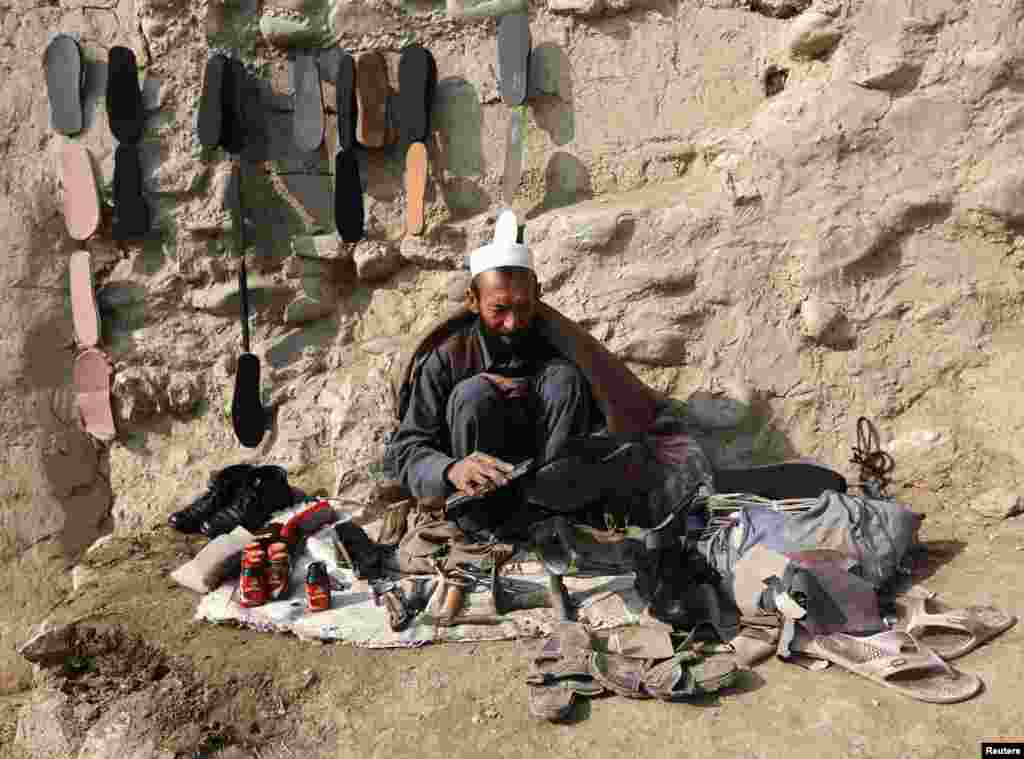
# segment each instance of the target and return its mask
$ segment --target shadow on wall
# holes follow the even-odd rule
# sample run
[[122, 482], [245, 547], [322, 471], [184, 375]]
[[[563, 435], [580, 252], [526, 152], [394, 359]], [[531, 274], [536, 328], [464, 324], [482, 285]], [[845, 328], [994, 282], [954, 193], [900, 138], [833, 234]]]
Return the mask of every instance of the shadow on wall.
[[798, 458], [802, 455], [792, 443], [787, 434], [773, 419], [773, 412], [767, 400], [755, 398], [749, 402], [700, 390], [693, 393], [684, 402], [674, 398], [670, 402], [672, 413], [683, 421], [688, 432], [703, 449], [715, 469], [739, 468], [781, 462]]
[[550, 138], [555, 145], [562, 146], [572, 141], [575, 135], [571, 67], [567, 54], [555, 43], [544, 43], [532, 49], [530, 59], [530, 95], [529, 102], [538, 125]]
[[104, 108], [105, 95], [108, 75], [108, 64], [104, 62], [86, 59], [84, 63], [85, 75], [85, 82], [83, 96], [83, 132], [88, 132], [95, 126], [97, 118], [97, 109]]
[[482, 143], [482, 111], [479, 95], [473, 85], [461, 77], [448, 77], [439, 81], [432, 113], [433, 133], [431, 166], [444, 202], [454, 218], [467, 217], [485, 211], [492, 200], [477, 181], [486, 171]]
[[558, 151], [551, 156], [545, 170], [545, 194], [543, 200], [526, 214], [525, 218], [529, 220], [535, 218], [548, 211], [573, 204], [594, 197], [589, 171], [584, 163], [574, 156], [564, 151]]
[[109, 528], [109, 517], [113, 498], [109, 482], [109, 459], [104, 449], [97, 448], [76, 422], [77, 411], [71, 381], [74, 353], [67, 349], [72, 328], [62, 309], [59, 315], [35, 325], [26, 332], [22, 350], [24, 378], [33, 390], [31, 396], [38, 433], [39, 470], [42, 474], [47, 495], [56, 500], [64, 514], [64, 525], [58, 537], [64, 554], [69, 560], [78, 556]]
[[293, 330], [283, 337], [277, 340], [271, 348], [266, 351], [266, 360], [269, 367], [279, 371], [285, 369], [303, 358], [307, 349], [313, 349], [332, 344], [340, 331], [341, 316], [336, 312], [330, 316]]

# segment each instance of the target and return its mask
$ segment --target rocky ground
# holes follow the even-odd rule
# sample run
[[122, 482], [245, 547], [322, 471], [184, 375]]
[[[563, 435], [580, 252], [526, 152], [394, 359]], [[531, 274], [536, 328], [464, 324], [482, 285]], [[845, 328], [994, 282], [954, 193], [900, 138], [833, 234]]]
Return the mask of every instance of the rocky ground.
[[[194, 598], [170, 584], [165, 572], [196, 548], [159, 527], [218, 467], [245, 459], [281, 463], [302, 489], [362, 499], [375, 481], [384, 438], [394, 424], [388, 377], [412, 336], [461, 298], [464, 255], [490, 236], [498, 209], [508, 111], [497, 96], [494, 20], [452, 21], [438, 4], [400, 2], [117, 0], [96, 5], [0, 1], [0, 343], [0, 699], [41, 704], [13, 742], [18, 709], [0, 708], [0, 753], [24, 752], [35, 738], [91, 747], [83, 756], [107, 756], [95, 741], [120, 734], [115, 752], [140, 757], [230, 743], [256, 757], [445, 751], [452, 754], [669, 750], [775, 756], [829, 744], [848, 755], [897, 756], [975, 752], [981, 736], [1014, 733], [1017, 629], [963, 662], [986, 680], [986, 693], [961, 707], [926, 707], [834, 671], [816, 675], [771, 661], [746, 678], [740, 691], [697, 706], [597, 700], [582, 710], [578, 725], [552, 727], [528, 722], [515, 645], [371, 653], [190, 624]], [[928, 585], [955, 600], [993, 602], [1017, 612], [1022, 517], [1005, 518], [1020, 506], [1024, 419], [1024, 274], [1021, 59], [1024, 6], [999, 0], [552, 0], [529, 3], [534, 46], [524, 179], [512, 204], [525, 220], [548, 300], [609, 345], [651, 385], [685, 403], [694, 432], [722, 464], [812, 456], [846, 471], [857, 416], [873, 417], [897, 463], [898, 496], [927, 513]], [[104, 105], [107, 49], [116, 43], [134, 48], [144, 82], [147, 124], [140, 150], [154, 229], [145, 239], [116, 245], [105, 226], [89, 244], [103, 325], [102, 346], [112, 356], [118, 438], [98, 448], [77, 427], [70, 379], [74, 350], [66, 276], [69, 252], [56, 159], [64, 139], [51, 130], [41, 52], [57, 30], [78, 35], [87, 60], [84, 133], [108, 204], [114, 151]], [[384, 50], [395, 82], [399, 49], [413, 38], [429, 46], [438, 62], [427, 230], [423, 238], [403, 239], [402, 157], [394, 146], [363, 153], [368, 239], [348, 249], [331, 235], [333, 113], [321, 152], [301, 155], [292, 146], [288, 54], [298, 48]], [[250, 205], [253, 350], [261, 359], [274, 424], [259, 450], [238, 448], [226, 415], [239, 347], [235, 255], [223, 222], [227, 161], [199, 146], [192, 127], [207, 54], [212, 47], [232, 48], [259, 80], [268, 143], [244, 180]], [[38, 621], [89, 618], [86, 650], [36, 678], [14, 650]], [[153, 716], [196, 725], [132, 732]], [[84, 551], [105, 533], [114, 540], [85, 558]]]
[[[639, 702], [608, 696], [579, 704], [569, 725], [544, 724], [528, 718], [523, 678], [527, 669], [518, 643], [435, 645], [416, 650], [366, 650], [190, 621], [197, 597], [170, 581], [167, 574], [202, 544], [162, 528], [109, 542], [89, 555], [86, 585], [44, 610], [35, 598], [24, 605], [30, 615], [45, 615], [55, 628], [72, 621], [73, 636], [42, 654], [32, 691], [3, 696], [1, 757], [110, 756], [169, 759], [204, 749], [219, 757], [481, 756], [666, 754], [759, 757], [810, 755], [825, 750], [841, 756], [906, 757], [918, 756], [957, 757], [977, 754], [982, 739], [1019, 734], [1018, 684], [1024, 672], [1019, 652], [1023, 634], [1019, 626], [956, 664], [984, 679], [984, 693], [961, 705], [925, 705], [834, 668], [816, 673], [774, 659], [743, 673], [735, 689], [690, 703]], [[1015, 581], [1024, 566], [1024, 516], [990, 524], [967, 523], [958, 515], [930, 512], [924, 527], [924, 549], [914, 564], [914, 580], [952, 600], [992, 604], [1022, 613]]]

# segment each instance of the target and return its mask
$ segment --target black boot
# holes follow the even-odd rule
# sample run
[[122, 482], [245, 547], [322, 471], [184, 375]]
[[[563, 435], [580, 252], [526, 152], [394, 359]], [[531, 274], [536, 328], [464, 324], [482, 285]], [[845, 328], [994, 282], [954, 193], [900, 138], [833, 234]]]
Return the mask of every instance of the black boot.
[[660, 621], [675, 625], [687, 626], [692, 622], [689, 596], [696, 578], [688, 560], [685, 548], [685, 509], [668, 516], [662, 523], [648, 531], [645, 537], [646, 557], [636, 572], [635, 588], [642, 599], [648, 603], [650, 614]]
[[252, 532], [261, 528], [273, 512], [289, 508], [294, 505], [293, 492], [287, 480], [286, 470], [276, 466], [259, 466], [251, 469], [228, 504], [208, 517], [202, 524], [201, 532], [211, 539], [229, 532], [240, 525]]
[[650, 454], [646, 446], [636, 442], [621, 442], [605, 437], [571, 438], [556, 457], [542, 466], [524, 481], [522, 490], [525, 500], [556, 513], [575, 513], [603, 499], [625, 499], [637, 492], [645, 492], [651, 487], [649, 464]]
[[207, 492], [192, 502], [188, 507], [172, 514], [168, 519], [169, 527], [184, 533], [199, 533], [202, 524], [234, 499], [238, 490], [254, 467], [248, 464], [237, 464], [225, 468], [213, 474], [209, 479]]

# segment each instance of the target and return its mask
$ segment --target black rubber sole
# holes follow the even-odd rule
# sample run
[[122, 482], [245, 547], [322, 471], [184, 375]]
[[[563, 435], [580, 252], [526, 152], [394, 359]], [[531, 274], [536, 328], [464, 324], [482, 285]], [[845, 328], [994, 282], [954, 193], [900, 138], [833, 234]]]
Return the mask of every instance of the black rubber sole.
[[798, 498], [818, 498], [826, 489], [842, 493], [847, 492], [847, 481], [842, 475], [824, 466], [800, 462], [786, 462], [747, 468], [723, 469], [714, 471], [714, 486], [718, 493], [749, 493], [776, 500]]
[[254, 448], [260, 444], [265, 433], [266, 419], [260, 396], [260, 362], [258, 357], [250, 353], [244, 353], [239, 356], [237, 367], [231, 411], [233, 428], [239, 442], [245, 447]]
[[115, 46], [110, 49], [108, 59], [108, 73], [106, 95], [106, 106], [111, 132], [118, 141], [124, 143], [136, 143], [141, 139], [145, 124], [144, 110], [135, 54], [131, 49], [123, 46]]
[[406, 46], [402, 51], [399, 63], [399, 91], [397, 99], [397, 106], [399, 130], [403, 145], [408, 145], [414, 142], [426, 142], [430, 131], [431, 112], [437, 77], [436, 63], [430, 51], [417, 44]]
[[531, 37], [529, 27], [528, 15], [524, 13], [517, 13], [501, 17], [498, 24], [498, 55], [499, 87], [503, 102], [509, 106], [519, 106], [526, 100], [528, 88], [529, 59], [531, 47]]
[[292, 65], [295, 94], [293, 118], [293, 137], [296, 145], [301, 151], [314, 152], [320, 148], [324, 138], [325, 119], [323, 97], [318, 62], [315, 56], [303, 54], [297, 55]]
[[356, 92], [355, 93], [356, 77], [355, 61], [351, 55], [343, 54], [340, 59], [335, 75], [336, 89], [336, 104], [338, 131], [338, 151], [347, 151], [353, 147], [355, 143], [357, 111]]
[[73, 136], [82, 131], [84, 125], [83, 108], [83, 93], [85, 81], [85, 72], [81, 48], [75, 39], [65, 34], [58, 34], [49, 43], [44, 54], [44, 64], [51, 115], [51, 125], [54, 130], [66, 136]]
[[113, 182], [114, 205], [112, 234], [115, 240], [127, 240], [141, 237], [148, 233], [150, 228], [150, 210], [142, 194], [142, 175], [137, 144], [122, 142], [115, 150], [114, 175]]
[[339, 150], [335, 158], [335, 186], [334, 195], [336, 228], [342, 240], [347, 243], [353, 243], [363, 239], [365, 222], [362, 187], [358, 161], [355, 147], [344, 150]]
[[211, 57], [206, 65], [197, 119], [197, 134], [200, 144], [206, 148], [216, 148], [221, 142], [223, 119], [223, 95], [224, 73], [227, 66], [227, 58], [220, 53]]
[[245, 96], [244, 90], [246, 77], [245, 68], [239, 60], [231, 59], [226, 62], [223, 76], [221, 100], [222, 114], [221, 146], [228, 152], [237, 155], [245, 149], [247, 138], [247, 124], [243, 107]]

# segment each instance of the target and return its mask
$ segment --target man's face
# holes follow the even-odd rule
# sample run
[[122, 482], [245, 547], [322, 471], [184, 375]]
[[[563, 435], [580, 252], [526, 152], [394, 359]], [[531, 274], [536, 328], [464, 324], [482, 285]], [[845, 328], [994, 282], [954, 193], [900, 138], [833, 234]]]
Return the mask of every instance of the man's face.
[[534, 275], [527, 270], [509, 272], [494, 270], [480, 273], [477, 278], [477, 293], [468, 292], [471, 310], [479, 314], [486, 330], [507, 344], [514, 345], [525, 337], [532, 323], [536, 310], [536, 287]]

